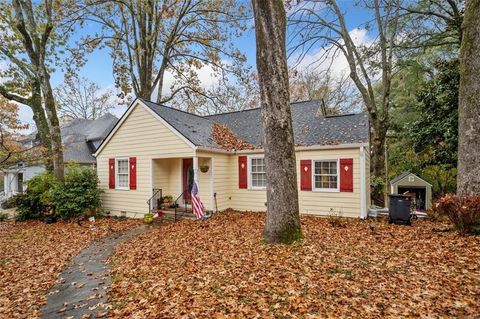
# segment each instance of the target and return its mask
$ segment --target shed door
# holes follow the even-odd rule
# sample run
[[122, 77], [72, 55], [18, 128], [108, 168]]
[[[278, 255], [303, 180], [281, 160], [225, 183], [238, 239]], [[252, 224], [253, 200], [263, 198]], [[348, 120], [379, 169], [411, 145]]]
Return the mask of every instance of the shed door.
[[416, 201], [416, 205], [417, 209], [420, 209], [425, 210], [426, 208], [426, 187], [400, 187], [399, 185], [398, 190], [398, 194], [410, 193], [414, 193], [415, 195]]

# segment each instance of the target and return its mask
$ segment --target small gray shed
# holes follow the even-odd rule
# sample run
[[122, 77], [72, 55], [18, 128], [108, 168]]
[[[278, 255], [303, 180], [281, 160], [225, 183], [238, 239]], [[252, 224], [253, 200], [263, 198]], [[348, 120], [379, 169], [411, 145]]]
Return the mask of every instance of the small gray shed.
[[390, 194], [397, 194], [414, 193], [416, 197], [417, 205], [417, 209], [423, 209], [427, 210], [431, 208], [432, 204], [432, 185], [420, 177], [412, 173], [407, 171], [396, 177], [390, 181]]

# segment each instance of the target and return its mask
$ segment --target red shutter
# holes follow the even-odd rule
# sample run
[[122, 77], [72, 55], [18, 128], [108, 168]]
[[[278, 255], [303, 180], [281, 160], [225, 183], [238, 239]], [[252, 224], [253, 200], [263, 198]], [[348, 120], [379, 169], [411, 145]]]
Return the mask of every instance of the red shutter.
[[248, 177], [247, 158], [247, 156], [239, 156], [238, 159], [238, 166], [239, 184], [239, 188], [242, 189], [247, 189], [248, 185], [248, 181], [247, 183]]
[[345, 158], [347, 159], [340, 159], [340, 191], [343, 192], [353, 192], [353, 159], [349, 158]]
[[136, 188], [136, 172], [137, 170], [136, 157], [130, 157], [129, 162], [129, 167], [130, 181], [130, 185], [129, 185], [131, 190], [135, 190]]
[[110, 189], [114, 189], [115, 187], [115, 159], [109, 159], [109, 187]]
[[306, 191], [311, 191], [312, 189], [312, 161], [310, 160], [301, 160], [300, 163], [300, 189]]

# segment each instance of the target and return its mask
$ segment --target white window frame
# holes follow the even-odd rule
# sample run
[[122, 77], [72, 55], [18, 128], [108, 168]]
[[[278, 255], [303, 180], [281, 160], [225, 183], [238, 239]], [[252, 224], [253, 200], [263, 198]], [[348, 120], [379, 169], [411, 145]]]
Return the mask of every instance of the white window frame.
[[[312, 170], [311, 168], [312, 174], [312, 186], [313, 191], [318, 192], [340, 192], [340, 161], [337, 157], [337, 159], [318, 159], [312, 160]], [[337, 188], [316, 188], [315, 177], [316, 176], [315, 171], [315, 163], [318, 162], [336, 162], [337, 164]]]
[[[253, 175], [252, 168], [252, 160], [255, 159], [264, 159], [264, 156], [262, 155], [257, 155], [253, 156], [247, 156], [247, 160], [248, 178], [248, 189], [251, 190], [266, 190], [266, 186], [253, 186], [252, 183], [252, 173]], [[266, 171], [265, 174], [266, 176]]]
[[[129, 190], [130, 188], [130, 164], [129, 157], [119, 157], [115, 158], [115, 189], [122, 190]], [[127, 173], [127, 186], [122, 187], [120, 186], [119, 185], [119, 172], [118, 174], [119, 161], [123, 161], [126, 160], [128, 164], [127, 165], [128, 170]]]

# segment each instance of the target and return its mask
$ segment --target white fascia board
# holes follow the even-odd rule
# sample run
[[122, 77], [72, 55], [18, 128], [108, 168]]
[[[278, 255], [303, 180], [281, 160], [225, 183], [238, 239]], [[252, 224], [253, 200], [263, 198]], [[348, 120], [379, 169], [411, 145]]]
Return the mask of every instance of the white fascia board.
[[430, 183], [424, 180], [424, 179], [413, 173], [411, 173], [407, 175], [394, 183], [390, 183], [393, 187], [393, 184], [397, 184], [404, 180], [406, 178], [410, 176], [411, 175], [412, 175], [421, 180], [430, 186], [433, 187]]

